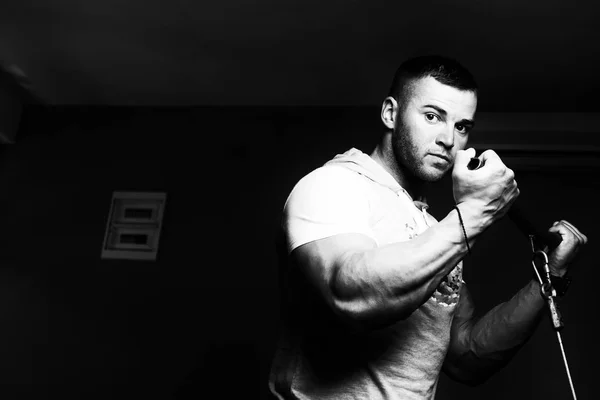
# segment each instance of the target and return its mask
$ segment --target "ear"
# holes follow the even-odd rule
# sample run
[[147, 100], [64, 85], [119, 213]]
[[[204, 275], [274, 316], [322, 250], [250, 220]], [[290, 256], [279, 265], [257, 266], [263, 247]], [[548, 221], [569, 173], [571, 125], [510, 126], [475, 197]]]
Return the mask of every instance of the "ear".
[[398, 103], [393, 97], [389, 96], [383, 101], [382, 105], [381, 114], [381, 118], [383, 123], [388, 129], [393, 130], [395, 126], [395, 121], [397, 116], [398, 108]]

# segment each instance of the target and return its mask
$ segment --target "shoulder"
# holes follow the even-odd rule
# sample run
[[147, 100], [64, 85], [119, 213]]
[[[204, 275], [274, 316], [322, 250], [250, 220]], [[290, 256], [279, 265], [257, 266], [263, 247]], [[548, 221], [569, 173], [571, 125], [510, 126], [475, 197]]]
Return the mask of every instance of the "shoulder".
[[285, 232], [289, 251], [296, 247], [311, 241], [346, 233], [360, 233], [366, 235], [370, 235], [369, 219], [370, 213], [369, 199], [364, 190], [364, 179], [358, 174], [343, 167], [335, 166], [324, 166], [312, 172], [300, 180], [292, 191], [286, 202], [283, 213], [282, 226]]
[[337, 200], [335, 199], [350, 201], [361, 195], [364, 191], [364, 178], [357, 173], [341, 166], [329, 165], [315, 169], [298, 181], [292, 190], [286, 202], [286, 207], [299, 201], [304, 203], [314, 201], [321, 203], [326, 199]]
[[336, 165], [325, 165], [314, 170], [302, 178], [296, 185], [295, 189], [300, 187], [333, 185], [339, 187], [349, 184], [355, 185], [358, 182], [364, 181], [360, 174], [342, 166]]

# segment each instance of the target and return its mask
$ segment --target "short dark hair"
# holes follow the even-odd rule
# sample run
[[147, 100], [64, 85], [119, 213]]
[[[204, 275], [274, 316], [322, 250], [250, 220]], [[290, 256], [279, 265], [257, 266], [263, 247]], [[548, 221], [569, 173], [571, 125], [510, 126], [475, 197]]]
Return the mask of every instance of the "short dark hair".
[[438, 55], [427, 55], [409, 59], [403, 62], [397, 69], [392, 82], [388, 96], [395, 98], [400, 104], [400, 108], [404, 108], [409, 99], [412, 94], [412, 86], [415, 81], [419, 79], [431, 76], [442, 84], [450, 86], [460, 90], [473, 92], [477, 97], [478, 91], [478, 86], [472, 74], [462, 65], [456, 60], [446, 57]]

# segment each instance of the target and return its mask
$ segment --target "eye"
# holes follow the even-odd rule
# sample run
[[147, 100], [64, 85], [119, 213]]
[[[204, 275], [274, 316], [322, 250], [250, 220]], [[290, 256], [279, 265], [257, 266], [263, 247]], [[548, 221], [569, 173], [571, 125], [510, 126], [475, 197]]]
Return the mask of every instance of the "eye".
[[428, 122], [434, 123], [439, 121], [440, 120], [439, 116], [434, 113], [425, 113], [425, 117]]
[[459, 132], [459, 133], [466, 134], [469, 132], [469, 128], [468, 130], [467, 126], [460, 124], [456, 124], [455, 127]]

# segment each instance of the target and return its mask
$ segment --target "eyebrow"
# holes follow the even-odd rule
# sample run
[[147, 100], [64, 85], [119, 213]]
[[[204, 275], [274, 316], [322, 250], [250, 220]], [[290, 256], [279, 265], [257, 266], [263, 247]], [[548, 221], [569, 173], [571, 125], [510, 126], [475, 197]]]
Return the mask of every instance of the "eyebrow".
[[[428, 107], [433, 109], [437, 111], [440, 114], [445, 117], [447, 116], [447, 112], [443, 109], [435, 105], [428, 104], [423, 106], [424, 108]], [[468, 119], [462, 119], [462, 120], [457, 123], [459, 123], [467, 126], [471, 128], [473, 128], [475, 124], [476, 123], [472, 120]]]

